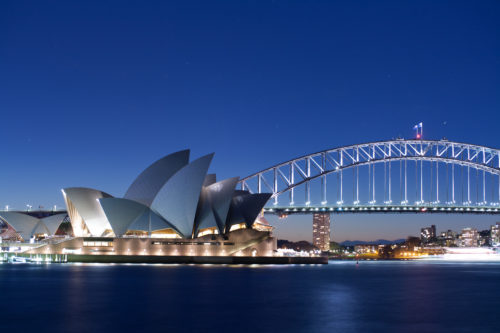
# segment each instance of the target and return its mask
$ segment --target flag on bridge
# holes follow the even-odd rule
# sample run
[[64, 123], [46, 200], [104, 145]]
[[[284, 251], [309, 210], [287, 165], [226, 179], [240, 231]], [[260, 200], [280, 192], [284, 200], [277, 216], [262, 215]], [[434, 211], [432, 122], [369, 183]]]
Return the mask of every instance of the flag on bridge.
[[413, 127], [413, 130], [416, 130], [416, 138], [418, 139], [422, 139], [423, 127], [423, 123], [421, 122], [417, 124]]

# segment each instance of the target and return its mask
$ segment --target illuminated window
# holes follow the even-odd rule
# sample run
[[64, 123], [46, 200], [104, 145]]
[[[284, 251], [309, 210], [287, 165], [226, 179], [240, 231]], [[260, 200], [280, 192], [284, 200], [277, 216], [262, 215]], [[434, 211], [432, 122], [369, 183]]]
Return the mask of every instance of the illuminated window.
[[113, 242], [111, 241], [84, 241], [83, 244], [84, 247], [109, 247], [113, 246]]

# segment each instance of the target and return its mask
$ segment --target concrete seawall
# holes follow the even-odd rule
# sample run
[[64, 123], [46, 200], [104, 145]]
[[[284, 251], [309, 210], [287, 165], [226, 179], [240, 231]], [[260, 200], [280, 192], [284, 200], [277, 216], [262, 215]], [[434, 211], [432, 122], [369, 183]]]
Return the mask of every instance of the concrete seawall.
[[243, 264], [247, 265], [256, 264], [269, 264], [274, 265], [285, 264], [328, 264], [328, 257], [262, 257], [240, 256], [152, 256], [142, 255], [138, 256], [120, 255], [89, 255], [67, 254], [67, 262], [94, 263], [153, 263], [176, 264]]

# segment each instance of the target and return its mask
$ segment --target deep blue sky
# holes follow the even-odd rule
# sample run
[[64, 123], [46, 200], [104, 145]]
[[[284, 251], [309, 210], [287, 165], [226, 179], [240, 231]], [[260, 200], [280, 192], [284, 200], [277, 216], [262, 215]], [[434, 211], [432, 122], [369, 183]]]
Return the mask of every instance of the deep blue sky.
[[[499, 147], [500, 96], [500, 1], [299, 1], [198, 1], [156, 2], [134, 1], [16, 1], [0, 1], [0, 105], [1, 117], [0, 146], [2, 159], [0, 177], [0, 204], [14, 207], [64, 205], [59, 189], [70, 186], [94, 187], [121, 196], [137, 174], [150, 163], [168, 153], [190, 147], [195, 157], [213, 151], [217, 152], [211, 169], [222, 177], [244, 176], [295, 156], [340, 145], [412, 135], [411, 126], [420, 121], [424, 121], [427, 138], [443, 138]], [[416, 221], [401, 230], [392, 228], [402, 217], [388, 218], [339, 217], [338, 232], [334, 228], [334, 239], [379, 237], [374, 230], [370, 233], [358, 223], [375, 225], [386, 238], [406, 236], [432, 220]], [[286, 238], [310, 238], [310, 217], [289, 219], [291, 227], [277, 221], [278, 230]], [[442, 226], [454, 223], [454, 218], [437, 219]], [[462, 223], [491, 223], [493, 218]]]

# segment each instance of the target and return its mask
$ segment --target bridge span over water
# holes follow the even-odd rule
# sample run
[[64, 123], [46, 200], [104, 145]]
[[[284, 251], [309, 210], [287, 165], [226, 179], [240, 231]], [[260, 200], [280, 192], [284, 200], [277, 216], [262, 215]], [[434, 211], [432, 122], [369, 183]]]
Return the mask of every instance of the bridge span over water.
[[242, 179], [240, 183], [241, 189], [254, 193], [270, 192], [273, 194], [265, 209], [266, 213], [282, 215], [294, 214], [331, 213], [449, 213], [472, 214], [500, 214], [500, 150], [483, 146], [442, 140], [410, 140], [399, 139], [359, 144], [330, 149], [306, 155], [275, 165]]

